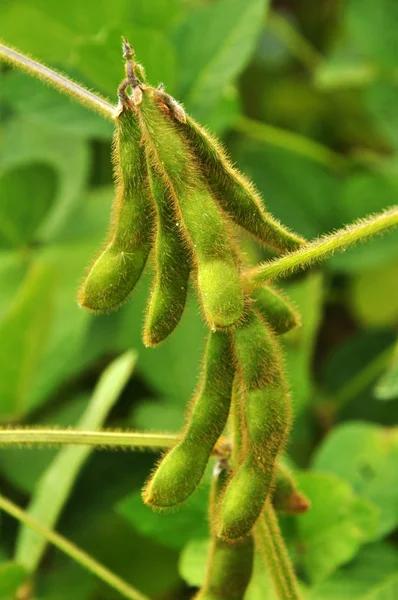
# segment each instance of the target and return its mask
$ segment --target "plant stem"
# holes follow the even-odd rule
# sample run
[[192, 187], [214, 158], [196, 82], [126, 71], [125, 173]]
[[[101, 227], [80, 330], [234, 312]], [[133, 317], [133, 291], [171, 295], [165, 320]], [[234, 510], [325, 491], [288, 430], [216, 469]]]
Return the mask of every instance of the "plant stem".
[[239, 116], [233, 124], [235, 130], [245, 134], [256, 140], [297, 153], [323, 165], [334, 171], [342, 171], [347, 170], [350, 161], [345, 157], [314, 141], [301, 135], [266, 124], [249, 118], [244, 116]]
[[149, 600], [149, 598], [141, 593], [97, 561], [87, 553], [83, 551], [74, 544], [59, 534], [45, 527], [8, 499], [0, 495], [0, 508], [19, 521], [32, 529], [42, 536], [59, 549], [92, 573], [105, 582], [111, 587], [116, 590], [123, 596], [132, 600]]
[[264, 510], [254, 529], [254, 535], [256, 544], [268, 569], [274, 584], [276, 592], [280, 600], [301, 600], [301, 595], [291, 561], [284, 543], [274, 509], [271, 502], [267, 502]]
[[309, 71], [313, 70], [323, 61], [323, 57], [301, 33], [285, 18], [279, 13], [275, 11], [270, 11], [266, 24], [285, 45], [296, 58], [307, 67]]
[[112, 121], [115, 107], [104, 98], [94, 93], [82, 86], [76, 83], [64, 75], [7, 46], [0, 43], [0, 59], [4, 61], [12, 66], [25, 71], [55, 88], [62, 93], [69, 95], [75, 100]]
[[5, 429], [0, 429], [0, 446], [21, 445], [64, 445], [68, 444], [97, 446], [99, 448], [129, 448], [133, 449], [140, 448], [146, 448], [159, 449], [172, 447], [176, 442], [178, 436], [171, 434], [107, 431], [81, 431], [69, 429], [65, 430], [60, 429], [40, 428], [35, 429], [15, 428], [9, 428]]
[[345, 249], [359, 240], [363, 240], [398, 224], [398, 206], [394, 206], [385, 212], [355, 222], [345, 228], [341, 229], [330, 235], [316, 240], [299, 250], [285, 255], [281, 258], [266, 262], [259, 266], [248, 270], [243, 275], [243, 280], [245, 291], [251, 292], [261, 287], [265, 281], [278, 277], [286, 277], [297, 269], [302, 269], [316, 261], [323, 260], [329, 257], [336, 251]]

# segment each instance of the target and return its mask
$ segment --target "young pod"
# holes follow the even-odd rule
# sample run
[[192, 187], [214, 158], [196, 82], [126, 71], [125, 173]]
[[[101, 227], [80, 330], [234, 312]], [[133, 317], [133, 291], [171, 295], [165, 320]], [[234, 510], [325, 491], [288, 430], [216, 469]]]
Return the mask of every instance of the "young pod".
[[184, 309], [187, 295], [190, 269], [189, 252], [182, 237], [169, 189], [158, 172], [149, 164], [149, 177], [151, 191], [156, 209], [157, 222], [155, 248], [155, 276], [146, 315], [143, 338], [146, 346], [155, 346], [165, 340], [179, 323]]
[[113, 212], [113, 221], [108, 242], [104, 250], [94, 262], [80, 290], [78, 300], [80, 305], [96, 312], [107, 312], [115, 310], [125, 301], [134, 288], [144, 269], [152, 244], [154, 223], [152, 203], [149, 188], [145, 152], [134, 108], [125, 104], [121, 109], [116, 119], [116, 128], [113, 157], [115, 169], [117, 189]]
[[140, 124], [144, 139], [149, 150], [153, 167], [160, 173], [170, 190], [177, 213], [180, 217], [178, 222], [192, 256], [193, 268], [197, 276], [197, 286], [204, 315], [211, 329], [227, 327], [233, 324], [241, 317], [243, 310], [243, 296], [240, 279], [225, 218], [218, 208], [205, 182], [196, 166], [196, 160], [187, 145], [177, 131], [174, 122], [169, 115], [170, 111], [162, 100], [162, 95], [151, 88], [146, 88], [139, 108]]
[[235, 223], [243, 228], [263, 243], [282, 253], [296, 250], [305, 244], [305, 240], [291, 232], [264, 210], [261, 197], [250, 182], [233, 166], [221, 144], [203, 128], [191, 117], [187, 115], [185, 120], [175, 118], [176, 126], [188, 142], [198, 161], [204, 177], [208, 182], [214, 196], [219, 204]]
[[300, 325], [300, 318], [298, 313], [291, 303], [287, 300], [278, 292], [272, 287], [264, 286], [253, 294], [255, 301], [255, 307], [258, 312], [266, 321], [277, 335], [283, 334]]
[[145, 488], [143, 495], [145, 503], [158, 508], [164, 508], [178, 505], [187, 499], [194, 491], [200, 482], [204, 473], [211, 453], [226, 424], [229, 412], [234, 371], [234, 362], [228, 334], [219, 331], [209, 334], [205, 355], [203, 373], [198, 392], [194, 398], [187, 423], [181, 439], [178, 443], [162, 460]]
[[297, 488], [296, 482], [288, 469], [279, 463], [276, 470], [275, 487], [272, 496], [272, 502], [273, 506], [277, 511], [286, 513], [287, 514], [301, 514], [307, 511], [310, 507], [310, 502]]
[[290, 422], [289, 394], [283, 375], [280, 353], [272, 333], [254, 310], [249, 310], [245, 321], [234, 329], [234, 347], [244, 390], [244, 394], [241, 405], [241, 420], [243, 427], [243, 440], [240, 464], [232, 476], [224, 494], [220, 514], [219, 535], [224, 539], [233, 541], [247, 535], [258, 518], [272, 488], [274, 480], [276, 459], [286, 443]]

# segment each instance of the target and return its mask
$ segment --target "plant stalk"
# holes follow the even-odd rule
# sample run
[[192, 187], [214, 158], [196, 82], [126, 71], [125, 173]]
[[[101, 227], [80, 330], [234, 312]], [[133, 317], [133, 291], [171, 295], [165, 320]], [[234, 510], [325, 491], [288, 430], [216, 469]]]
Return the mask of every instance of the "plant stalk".
[[115, 107], [104, 98], [80, 85], [70, 79], [66, 76], [42, 64], [14, 49], [1, 43], [0, 44], [0, 59], [12, 66], [22, 70], [36, 77], [62, 93], [68, 95], [81, 104], [98, 113], [108, 119], [113, 120], [114, 116]]
[[288, 276], [298, 269], [302, 269], [317, 261], [323, 260], [331, 256], [336, 251], [343, 251], [348, 247], [358, 241], [364, 240], [376, 234], [398, 225], [398, 206], [394, 206], [384, 212], [356, 222], [328, 236], [323, 237], [314, 241], [297, 251], [285, 255], [281, 258], [269, 261], [251, 269], [246, 270], [243, 274], [243, 283], [245, 291], [250, 293], [258, 289], [268, 280]]
[[256, 545], [259, 550], [273, 581], [277, 595], [280, 600], [301, 600], [302, 598], [292, 564], [282, 537], [276, 514], [271, 502], [268, 501], [260, 518], [257, 522], [254, 529], [254, 536]]
[[151, 600], [141, 593], [85, 552], [81, 550], [74, 544], [59, 534], [47, 528], [33, 518], [23, 510], [0, 494], [0, 509], [4, 511], [22, 523], [31, 528], [59, 549], [121, 594], [123, 596], [132, 600]]

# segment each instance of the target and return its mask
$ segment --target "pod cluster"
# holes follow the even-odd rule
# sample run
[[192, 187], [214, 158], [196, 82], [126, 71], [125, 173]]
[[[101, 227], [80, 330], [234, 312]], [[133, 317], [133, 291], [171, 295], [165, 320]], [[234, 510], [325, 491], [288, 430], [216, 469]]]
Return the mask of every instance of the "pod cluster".
[[290, 427], [290, 398], [277, 337], [298, 325], [299, 317], [293, 306], [276, 289], [266, 286], [251, 295], [244, 291], [241, 279], [242, 264], [234, 236], [234, 225], [239, 226], [279, 254], [295, 250], [305, 243], [303, 239], [287, 230], [266, 212], [255, 189], [233, 166], [220, 144], [192, 119], [162, 87], [154, 88], [147, 84], [143, 68], [134, 62], [132, 48], [125, 41], [126, 77], [119, 87], [119, 103], [115, 116], [116, 127], [113, 156], [116, 179], [116, 195], [110, 232], [105, 246], [92, 265], [79, 293], [79, 304], [98, 313], [116, 310], [132, 293], [150, 256], [154, 267], [153, 284], [146, 312], [143, 339], [146, 346], [155, 346], [167, 338], [178, 324], [183, 313], [190, 280], [194, 284], [209, 331], [200, 380], [188, 412], [185, 426], [176, 444], [161, 460], [145, 487], [143, 494], [144, 501], [155, 508], [164, 509], [181, 504], [192, 494], [200, 483], [212, 453], [230, 418], [234, 421], [233, 465], [218, 470], [213, 483], [211, 525], [212, 536], [211, 557], [205, 585], [196, 598], [203, 600], [243, 598], [251, 574], [253, 551], [252, 529], [265, 505], [271, 499], [277, 509], [299, 514], [309, 506], [296, 489], [290, 474], [279, 465], [278, 458], [285, 445]]
[[264, 211], [259, 196], [249, 182], [234, 168], [218, 143], [190, 117], [186, 115], [182, 107], [160, 87], [155, 89], [146, 83], [142, 67], [134, 63], [132, 49], [125, 43], [126, 78], [119, 87], [119, 104], [115, 118], [116, 126], [113, 157], [117, 188], [109, 236], [104, 248], [93, 263], [79, 292], [79, 304], [97, 313], [114, 311], [129, 298], [141, 275], [149, 256], [153, 257], [154, 279], [146, 314], [143, 336], [146, 346], [155, 346], [167, 338], [177, 325], [183, 313], [190, 278], [196, 287], [205, 320], [212, 331], [233, 326], [243, 317], [245, 300], [240, 277], [241, 267], [234, 242], [233, 225], [239, 225], [262, 242], [281, 252], [297, 249], [304, 241], [283, 227]]

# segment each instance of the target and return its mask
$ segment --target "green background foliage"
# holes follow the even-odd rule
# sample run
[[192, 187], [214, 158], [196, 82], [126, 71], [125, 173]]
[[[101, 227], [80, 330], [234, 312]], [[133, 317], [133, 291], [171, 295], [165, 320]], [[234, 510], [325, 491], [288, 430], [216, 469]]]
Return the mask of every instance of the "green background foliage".
[[[3, 0], [0, 34], [3, 41], [64, 72], [116, 102], [116, 88], [123, 75], [120, 35], [129, 36], [152, 84], [162, 83], [192, 114], [223, 139], [234, 160], [256, 183], [270, 212], [294, 230], [310, 239], [398, 202], [398, 65], [397, 61], [398, 11], [395, 0], [348, 0], [340, 2], [243, 0], [121, 0], [103, 1]], [[95, 317], [78, 308], [75, 295], [86, 268], [106, 232], [112, 199], [111, 124], [28, 76], [0, 65], [0, 417], [2, 424], [85, 425], [177, 432], [198, 377], [205, 334], [193, 293], [178, 330], [158, 349], [144, 349], [140, 338], [151, 269], [127, 305], [115, 314]], [[310, 600], [355, 599], [379, 600], [397, 597], [398, 453], [398, 383], [396, 340], [398, 321], [398, 235], [396, 231], [335, 256], [324, 264], [284, 282], [283, 287], [302, 312], [303, 326], [283, 337], [294, 405], [295, 421], [287, 458], [313, 507], [306, 515], [280, 519], [305, 597]], [[203, 582], [207, 539], [208, 474], [196, 494], [177, 512], [161, 516], [142, 504], [139, 491], [157, 456], [153, 453], [115, 453], [19, 448], [0, 450], [0, 475], [4, 493], [39, 516], [155, 600], [184, 600]], [[45, 547], [8, 517], [0, 515], [0, 599], [12, 600], [27, 571], [35, 571], [32, 597], [36, 600], [112, 600], [118, 595], [59, 552]], [[261, 561], [244, 600], [271, 600], [276, 597]], [[268, 255], [249, 239], [241, 239], [253, 264]], [[120, 354], [133, 350], [114, 364], [92, 393], [103, 370]]]

